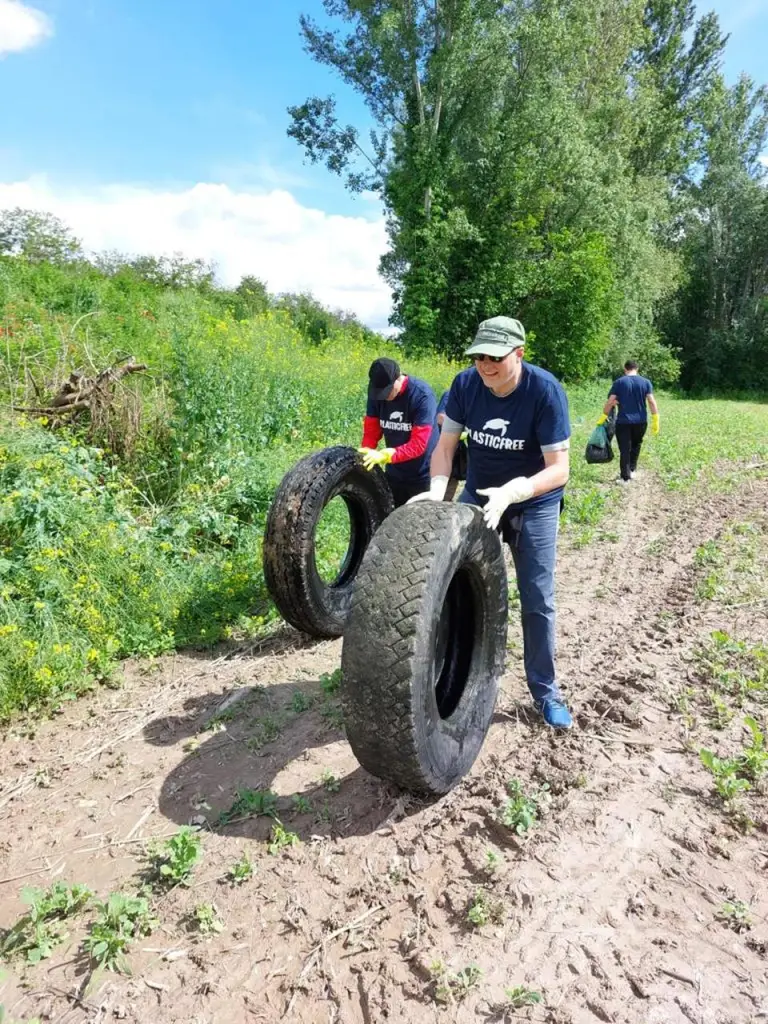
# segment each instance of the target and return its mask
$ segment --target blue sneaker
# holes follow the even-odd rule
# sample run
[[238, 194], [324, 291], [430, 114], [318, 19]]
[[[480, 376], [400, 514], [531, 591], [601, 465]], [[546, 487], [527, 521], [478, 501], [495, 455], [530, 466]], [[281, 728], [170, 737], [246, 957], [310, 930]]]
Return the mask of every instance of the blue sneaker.
[[546, 699], [536, 703], [537, 708], [543, 716], [545, 722], [554, 729], [561, 730], [567, 730], [572, 728], [573, 724], [573, 719], [566, 705], [561, 701], [557, 699]]

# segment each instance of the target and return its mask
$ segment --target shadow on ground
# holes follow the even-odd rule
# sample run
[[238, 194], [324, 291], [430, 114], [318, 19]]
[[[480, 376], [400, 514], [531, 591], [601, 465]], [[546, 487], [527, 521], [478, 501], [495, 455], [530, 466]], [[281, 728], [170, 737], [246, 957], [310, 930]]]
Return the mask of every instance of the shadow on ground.
[[[268, 839], [276, 816], [284, 827], [303, 838], [366, 835], [382, 827], [394, 813], [399, 820], [426, 807], [431, 801], [400, 792], [361, 769], [345, 740], [340, 706], [329, 675], [317, 680], [240, 687], [224, 695], [219, 692], [188, 699], [181, 714], [154, 719], [144, 730], [145, 740], [155, 746], [179, 746], [186, 755], [164, 780], [159, 797], [159, 809], [165, 817], [180, 825], [206, 822], [216, 833], [261, 841]], [[278, 793], [271, 816], [254, 812], [260, 793]]]

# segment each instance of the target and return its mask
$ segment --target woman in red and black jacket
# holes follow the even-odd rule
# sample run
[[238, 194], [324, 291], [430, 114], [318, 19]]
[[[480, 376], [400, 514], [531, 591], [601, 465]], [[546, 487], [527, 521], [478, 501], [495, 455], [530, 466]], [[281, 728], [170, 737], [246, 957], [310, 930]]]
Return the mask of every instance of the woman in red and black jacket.
[[[437, 404], [434, 394], [428, 384], [421, 379], [402, 374], [399, 364], [391, 358], [384, 357], [373, 361], [369, 371], [369, 384], [367, 408], [364, 423], [361, 452], [366, 468], [370, 470], [376, 465], [384, 467], [396, 508], [430, 487], [430, 459], [437, 442], [439, 433], [436, 422]], [[386, 447], [378, 450], [377, 445], [383, 435]]]

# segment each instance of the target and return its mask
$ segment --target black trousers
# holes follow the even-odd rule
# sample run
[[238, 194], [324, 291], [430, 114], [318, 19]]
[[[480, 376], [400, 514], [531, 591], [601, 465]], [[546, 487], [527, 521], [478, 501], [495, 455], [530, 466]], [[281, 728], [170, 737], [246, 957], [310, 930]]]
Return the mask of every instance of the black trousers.
[[387, 473], [386, 475], [393, 497], [394, 505], [396, 508], [402, 506], [412, 497], [430, 489], [430, 483], [429, 478], [409, 481], [404, 481], [393, 479], [391, 475]]
[[644, 436], [647, 429], [647, 422], [634, 424], [616, 424], [616, 438], [620, 453], [620, 473], [622, 479], [629, 480], [631, 474], [636, 468]]

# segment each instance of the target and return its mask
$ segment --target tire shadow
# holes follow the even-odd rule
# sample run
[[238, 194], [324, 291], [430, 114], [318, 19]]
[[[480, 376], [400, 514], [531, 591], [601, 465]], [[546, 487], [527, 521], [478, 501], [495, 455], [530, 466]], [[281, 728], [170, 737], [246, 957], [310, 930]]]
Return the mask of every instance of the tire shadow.
[[221, 640], [212, 645], [189, 644], [178, 647], [175, 651], [175, 655], [208, 663], [213, 659], [234, 657], [240, 655], [257, 655], [261, 656], [282, 654], [286, 652], [309, 649], [328, 641], [303, 633], [283, 621], [253, 640]]
[[[401, 820], [431, 804], [432, 800], [404, 793], [372, 776], [360, 767], [345, 739], [339, 701], [333, 689], [332, 675], [315, 680], [240, 687], [225, 694], [211, 693], [185, 701], [182, 713], [158, 718], [146, 725], [143, 738], [153, 746], [180, 747], [185, 756], [165, 778], [158, 798], [160, 814], [179, 825], [206, 824], [214, 833], [262, 842], [269, 838], [275, 818], [303, 840], [314, 836], [334, 838], [367, 835], [383, 826], [391, 818]], [[271, 809], [271, 814], [257, 813], [261, 806]], [[278, 794], [273, 803], [270, 792]]]

